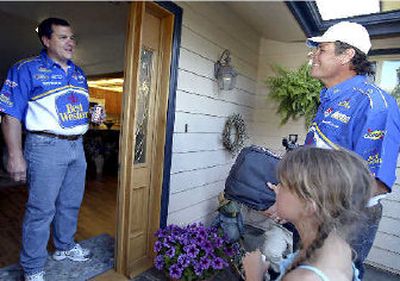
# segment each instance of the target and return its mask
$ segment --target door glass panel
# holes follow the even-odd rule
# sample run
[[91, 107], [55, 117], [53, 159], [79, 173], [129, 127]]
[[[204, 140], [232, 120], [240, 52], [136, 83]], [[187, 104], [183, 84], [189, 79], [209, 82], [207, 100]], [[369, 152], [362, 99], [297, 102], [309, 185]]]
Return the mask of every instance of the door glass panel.
[[134, 164], [141, 164], [146, 162], [146, 152], [148, 137], [149, 101], [150, 99], [152, 88], [151, 89], [152, 82], [153, 56], [153, 51], [143, 48], [142, 47], [141, 56], [141, 61], [139, 79], [138, 89], [137, 94], [137, 105], [136, 126], [135, 136], [136, 138], [135, 149]]

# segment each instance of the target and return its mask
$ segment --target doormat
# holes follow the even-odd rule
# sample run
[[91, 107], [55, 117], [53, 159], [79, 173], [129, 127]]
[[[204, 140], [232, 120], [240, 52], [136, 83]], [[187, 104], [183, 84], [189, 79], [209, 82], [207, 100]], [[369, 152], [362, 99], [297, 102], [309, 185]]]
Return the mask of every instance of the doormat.
[[[83, 281], [88, 280], [113, 268], [114, 260], [114, 239], [110, 236], [106, 234], [101, 234], [101, 235], [79, 242], [82, 247], [90, 249], [93, 255], [91, 260], [86, 262], [74, 262], [67, 259], [60, 261], [54, 261], [50, 256], [48, 257], [45, 269], [46, 272], [45, 279], [51, 281], [57, 280], [58, 281]], [[23, 281], [23, 271], [19, 264], [15, 264], [0, 269], [0, 281]]]

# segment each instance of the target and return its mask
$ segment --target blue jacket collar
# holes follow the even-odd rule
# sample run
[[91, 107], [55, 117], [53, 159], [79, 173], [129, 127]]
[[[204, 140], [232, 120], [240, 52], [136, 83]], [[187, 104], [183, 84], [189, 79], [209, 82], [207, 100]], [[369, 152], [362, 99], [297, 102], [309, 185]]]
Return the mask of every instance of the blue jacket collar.
[[345, 93], [356, 85], [360, 83], [367, 81], [367, 77], [363, 75], [357, 75], [336, 85], [330, 88], [325, 88], [321, 90], [320, 96], [321, 102], [326, 101], [331, 99], [335, 96]]
[[[51, 59], [48, 55], [46, 49], [44, 49], [40, 52], [40, 56], [44, 64], [49, 68], [50, 68], [54, 65], [60, 66], [60, 65]], [[67, 64], [70, 67], [74, 67], [73, 61], [69, 60], [68, 59]]]

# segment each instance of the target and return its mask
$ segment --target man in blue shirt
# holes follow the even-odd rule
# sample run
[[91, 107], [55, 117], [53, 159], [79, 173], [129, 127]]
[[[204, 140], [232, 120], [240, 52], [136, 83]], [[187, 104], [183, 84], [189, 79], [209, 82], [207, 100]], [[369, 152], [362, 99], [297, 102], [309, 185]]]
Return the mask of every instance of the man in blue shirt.
[[[38, 56], [20, 61], [9, 70], [7, 78], [0, 92], [0, 110], [2, 114], [2, 129], [9, 155], [7, 169], [13, 180], [23, 182], [27, 179], [29, 194], [22, 230], [22, 246], [20, 262], [25, 274], [25, 281], [44, 281], [44, 267], [48, 254], [46, 249], [50, 233], [50, 226], [52, 223], [54, 243], [56, 250], [52, 258], [56, 260], [88, 261], [91, 252], [73, 241], [77, 226], [78, 213], [82, 201], [85, 183], [86, 163], [82, 142], [82, 135], [88, 130], [89, 114], [89, 99], [87, 82], [83, 71], [71, 61], [75, 48], [75, 40], [69, 23], [64, 20], [56, 18], [48, 18], [38, 26], [38, 36], [45, 49]], [[22, 149], [22, 129], [26, 130], [24, 153]]]
[[335, 149], [342, 147], [356, 152], [367, 161], [370, 169], [375, 178], [377, 183], [368, 207], [368, 219], [359, 229], [352, 246], [357, 253], [355, 263], [360, 271], [361, 279], [364, 272], [363, 262], [367, 256], [372, 246], [382, 214], [382, 206], [379, 200], [383, 198], [386, 193], [390, 192], [395, 181], [395, 172], [400, 143], [400, 116], [399, 109], [394, 98], [375, 85], [369, 82], [367, 76], [373, 73], [371, 64], [366, 58], [371, 45], [369, 35], [366, 29], [359, 24], [348, 22], [340, 22], [327, 30], [322, 36], [309, 38], [307, 42], [309, 46], [314, 48], [310, 56], [312, 65], [311, 75], [321, 81], [325, 86], [320, 95], [321, 104], [306, 137], [305, 145], [314, 145], [320, 147]]

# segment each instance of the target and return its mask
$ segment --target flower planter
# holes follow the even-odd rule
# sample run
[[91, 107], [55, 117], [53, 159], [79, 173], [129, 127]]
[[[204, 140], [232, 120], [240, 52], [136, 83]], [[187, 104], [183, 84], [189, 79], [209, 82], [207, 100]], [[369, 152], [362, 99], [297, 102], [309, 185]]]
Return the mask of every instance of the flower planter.
[[[182, 227], [175, 225], [170, 225], [157, 231], [155, 235], [157, 239], [154, 246], [155, 255], [154, 264], [157, 269], [164, 272], [168, 276], [169, 280], [177, 280], [181, 281], [188, 280], [194, 280], [198, 281], [205, 280], [211, 281], [217, 273], [228, 267], [232, 258], [239, 254], [240, 245], [237, 243], [232, 243], [224, 236], [222, 231], [217, 228], [211, 227], [205, 227], [204, 225], [195, 223]], [[212, 276], [206, 279], [193, 279], [199, 276], [201, 277], [208, 276]]]
[[[199, 280], [197, 281], [213, 281], [216, 275], [216, 274], [208, 278]], [[169, 281], [181, 281], [184, 279], [177, 279], [169, 277]]]

